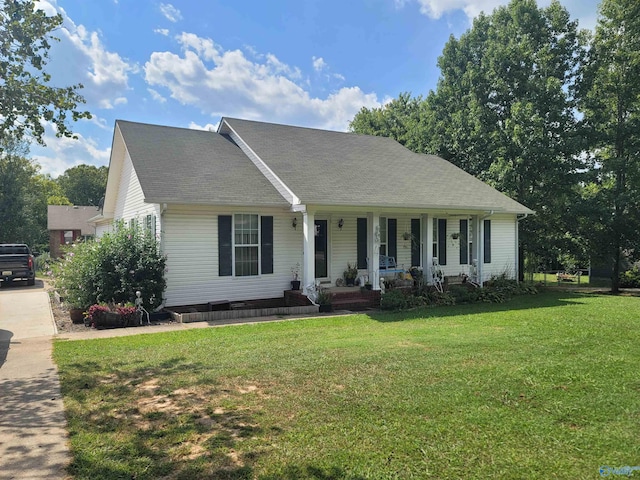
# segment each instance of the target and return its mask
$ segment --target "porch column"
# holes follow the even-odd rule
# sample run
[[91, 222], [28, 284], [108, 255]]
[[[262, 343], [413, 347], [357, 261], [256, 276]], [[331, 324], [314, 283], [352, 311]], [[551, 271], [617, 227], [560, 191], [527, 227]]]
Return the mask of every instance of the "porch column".
[[380, 248], [380, 218], [378, 213], [367, 213], [367, 226], [368, 230], [367, 234], [368, 244], [367, 248], [368, 264], [368, 274], [373, 290], [380, 290], [379, 260]]
[[428, 283], [431, 284], [433, 283], [432, 269], [433, 261], [433, 237], [434, 233], [433, 228], [433, 216], [424, 214], [423, 217], [424, 230], [425, 246], [425, 254], [424, 256], [426, 259], [424, 266], [424, 273]]
[[303, 292], [306, 296], [308, 292], [308, 287], [315, 286], [315, 230], [314, 213], [310, 212], [303, 212], [303, 254], [302, 277]]
[[477, 259], [477, 268], [478, 282], [482, 287], [484, 280], [484, 219], [479, 214], [477, 217], [477, 226], [478, 224], [477, 233], [477, 242], [478, 246], [477, 251], [478, 256]]

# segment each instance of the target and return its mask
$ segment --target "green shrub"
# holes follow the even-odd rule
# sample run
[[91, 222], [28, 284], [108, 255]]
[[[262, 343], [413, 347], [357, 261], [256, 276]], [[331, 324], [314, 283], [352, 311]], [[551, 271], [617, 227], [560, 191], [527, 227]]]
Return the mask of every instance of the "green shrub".
[[34, 261], [34, 265], [35, 269], [38, 274], [46, 274], [50, 267], [52, 260], [50, 256], [49, 252], [45, 252], [35, 257]]
[[620, 287], [627, 288], [640, 288], [640, 268], [638, 265], [634, 265], [633, 268], [624, 272], [620, 276]]
[[433, 288], [426, 295], [427, 304], [437, 306], [452, 306], [456, 304], [456, 299], [449, 291], [441, 292]]
[[478, 301], [478, 289], [474, 287], [470, 288], [464, 285], [453, 285], [449, 287], [448, 291], [455, 301], [455, 304], [473, 303]]
[[400, 310], [404, 309], [408, 307], [407, 297], [401, 290], [397, 289], [387, 290], [381, 297], [380, 306], [381, 310]]
[[162, 295], [166, 287], [164, 276], [166, 257], [160, 254], [158, 241], [140, 226], [128, 227], [120, 222], [115, 225], [114, 231], [106, 234], [98, 240], [74, 244], [64, 250], [64, 256], [53, 268], [54, 285], [70, 306], [84, 308], [100, 303], [133, 304], [136, 298], [135, 291], [141, 290], [144, 306], [148, 310], [157, 308], [162, 303]]

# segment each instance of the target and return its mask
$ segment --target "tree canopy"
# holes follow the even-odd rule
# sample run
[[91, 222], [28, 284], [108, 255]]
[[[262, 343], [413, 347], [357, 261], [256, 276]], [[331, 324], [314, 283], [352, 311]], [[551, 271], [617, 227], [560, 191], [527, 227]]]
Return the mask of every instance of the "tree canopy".
[[571, 21], [568, 12], [555, 0], [546, 8], [539, 8], [535, 0], [513, 0], [506, 6], [497, 8], [490, 16], [482, 14], [475, 19], [471, 28], [459, 38], [450, 37], [438, 62], [441, 72], [437, 87], [424, 100], [405, 94], [379, 109], [361, 110], [350, 124], [355, 132], [391, 136], [415, 151], [438, 154], [539, 213], [522, 224], [521, 241], [527, 252], [541, 256], [554, 255], [573, 246], [570, 231], [571, 216], [565, 206], [574, 201], [581, 164], [579, 154], [583, 146], [577, 132], [578, 124], [575, 113], [578, 73], [586, 54], [586, 33], [578, 31], [577, 22]]
[[617, 291], [623, 252], [632, 258], [637, 256], [640, 218], [640, 4], [637, 0], [604, 0], [600, 7], [600, 15], [587, 62], [582, 70], [581, 97], [580, 107], [584, 114], [583, 123], [585, 136], [588, 140], [591, 164], [591, 174], [583, 192], [584, 200], [582, 234], [591, 240], [590, 245], [599, 256], [612, 264], [612, 290]]
[[104, 196], [107, 180], [108, 170], [106, 166], [98, 167], [91, 165], [82, 164], [68, 169], [61, 175], [56, 180], [61, 189], [62, 194], [74, 205], [87, 205], [98, 206], [100, 199]]
[[44, 145], [45, 122], [50, 122], [54, 127], [57, 136], [72, 137], [73, 134], [67, 124], [68, 116], [74, 121], [83, 118], [91, 118], [90, 112], [77, 110], [78, 105], [84, 103], [84, 99], [78, 92], [82, 85], [78, 84], [67, 87], [55, 87], [51, 85], [51, 75], [44, 70], [48, 61], [51, 42], [58, 40], [51, 33], [61, 25], [63, 20], [61, 15], [48, 16], [31, 0], [3, 0], [0, 12], [0, 147], [9, 141], [31, 139]]

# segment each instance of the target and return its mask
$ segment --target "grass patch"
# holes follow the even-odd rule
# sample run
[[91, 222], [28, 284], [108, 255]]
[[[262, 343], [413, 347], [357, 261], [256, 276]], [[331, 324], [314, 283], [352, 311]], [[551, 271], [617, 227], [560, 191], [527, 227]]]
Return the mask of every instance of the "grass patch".
[[539, 478], [597, 478], [600, 465], [623, 466], [640, 464], [640, 444], [637, 439], [640, 420], [640, 311], [637, 298], [553, 292], [516, 298], [507, 304], [488, 304], [229, 327], [86, 341], [56, 341], [53, 353], [60, 370], [73, 450], [72, 476], [84, 479], [189, 479], [222, 478], [236, 479]]

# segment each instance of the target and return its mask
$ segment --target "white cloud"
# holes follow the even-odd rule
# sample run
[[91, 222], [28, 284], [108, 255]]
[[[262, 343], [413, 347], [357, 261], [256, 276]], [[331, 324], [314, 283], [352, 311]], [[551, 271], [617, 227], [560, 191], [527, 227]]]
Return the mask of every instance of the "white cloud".
[[82, 25], [77, 25], [67, 16], [65, 11], [57, 5], [55, 0], [41, 0], [37, 5], [47, 13], [60, 13], [63, 17], [63, 24], [56, 32], [56, 36], [60, 38], [60, 42], [53, 42], [51, 47], [50, 60], [47, 69], [56, 85], [64, 86], [82, 83], [85, 88], [80, 90], [80, 94], [84, 97], [90, 110], [95, 106], [99, 108], [109, 109], [126, 101], [123, 93], [129, 90], [129, 74], [139, 71], [138, 66], [125, 60], [117, 53], [108, 50], [102, 41], [98, 32], [88, 30]]
[[146, 80], [149, 85], [168, 89], [172, 98], [183, 104], [198, 107], [203, 113], [213, 116], [225, 115], [333, 129], [346, 130], [351, 119], [363, 106], [372, 107], [380, 105], [375, 93], [365, 93], [358, 87], [343, 88], [324, 98], [314, 98], [296, 82], [300, 79], [300, 70], [285, 64], [271, 54], [266, 55], [263, 60], [250, 61], [241, 50], [226, 51], [210, 39], [199, 37], [193, 34], [184, 33], [175, 38], [182, 47], [181, 55], [171, 52], [153, 52], [144, 67]]
[[57, 138], [55, 135], [55, 129], [53, 124], [47, 123], [45, 126], [45, 140], [47, 147], [32, 146], [31, 151], [31, 156], [42, 168], [42, 172], [51, 174], [54, 178], [61, 174], [66, 170], [77, 165], [84, 164], [89, 164], [97, 166], [108, 165], [110, 154], [110, 147], [103, 149], [99, 148], [96, 141], [90, 138], [77, 134], [78, 139], [66, 138]]
[[328, 66], [322, 57], [318, 57], [312, 56], [312, 61], [313, 67], [316, 72], [320, 72], [325, 68]]
[[154, 33], [157, 33], [164, 36], [168, 36], [170, 32], [169, 31], [168, 29], [156, 28], [158, 29], [154, 29]]
[[[459, 10], [463, 11], [470, 21], [482, 12], [486, 14], [491, 14], [495, 8], [509, 4], [509, 0], [392, 0], [397, 8], [403, 8], [407, 5], [414, 2], [419, 5], [421, 13], [433, 19], [439, 19], [443, 14]], [[580, 28], [593, 28], [596, 21], [598, 0], [563, 0], [562, 5], [566, 7], [570, 13], [572, 18], [576, 18], [579, 20]], [[543, 7], [548, 6], [552, 0], [537, 0], [538, 6]]]
[[203, 126], [199, 125], [192, 121], [192, 122], [189, 123], [188, 127], [189, 129], [200, 130], [215, 132], [218, 130], [219, 122], [217, 124], [213, 124], [209, 123]]
[[[425, 15], [434, 19], [439, 19], [445, 13], [457, 10], [462, 10], [469, 19], [475, 18], [483, 11], [489, 15], [496, 7], [508, 3], [508, 0], [416, 0], [420, 7], [420, 12]], [[402, 7], [410, 0], [395, 0], [396, 6]]]
[[159, 103], [166, 103], [167, 99], [155, 90], [150, 88], [147, 89], [151, 96], [153, 100], [157, 101]]
[[160, 10], [163, 15], [170, 21], [174, 23], [182, 19], [182, 15], [180, 11], [175, 7], [171, 4], [166, 4], [162, 3], [164, 4], [160, 4]]

